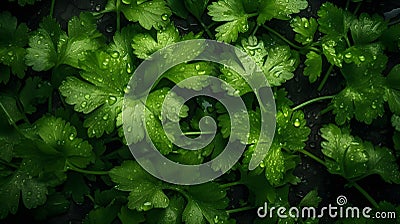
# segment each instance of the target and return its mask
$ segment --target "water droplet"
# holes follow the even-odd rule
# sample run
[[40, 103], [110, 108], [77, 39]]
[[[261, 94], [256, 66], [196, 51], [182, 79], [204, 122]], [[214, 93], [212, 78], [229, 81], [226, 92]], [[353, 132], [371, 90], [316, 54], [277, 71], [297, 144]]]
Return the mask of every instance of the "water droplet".
[[167, 14], [163, 14], [161, 17], [163, 21], [167, 21], [168, 19], [168, 15]]
[[108, 25], [106, 28], [106, 32], [111, 33], [112, 33], [114, 29], [112, 25]]
[[81, 103], [81, 107], [83, 108], [86, 107], [87, 103], [86, 101], [85, 101]]
[[73, 133], [69, 136], [69, 140], [71, 140], [71, 141], [75, 139], [75, 135]]
[[132, 74], [133, 73], [132, 68], [130, 63], [127, 63], [126, 66], [126, 70], [128, 74]]
[[128, 134], [129, 133], [132, 132], [132, 127], [130, 125], [127, 129]]
[[376, 105], [374, 101], [371, 105], [372, 108], [375, 109], [378, 107]]
[[359, 60], [362, 62], [366, 61], [365, 60], [365, 56], [361, 56], [363, 55], [359, 56]]
[[88, 100], [90, 99], [90, 95], [88, 94], [87, 94], [83, 97]]
[[349, 59], [350, 58], [352, 57], [352, 54], [349, 52], [345, 54], [345, 57]]
[[117, 58], [120, 56], [118, 51], [113, 51], [115, 52], [112, 52], [111, 56], [116, 59]]
[[8, 54], [10, 56], [14, 55], [13, 54], [13, 51], [9, 51]]
[[108, 100], [108, 104], [111, 105], [115, 104], [117, 100], [118, 99], [114, 96], [110, 96]]
[[299, 127], [301, 124], [299, 119], [297, 117], [294, 122], [294, 126], [297, 127]]
[[[200, 70], [201, 68], [201, 67], [198, 63], [195, 67], [196, 70]], [[184, 70], [184, 67], [181, 68]]]
[[108, 114], [105, 114], [102, 118], [104, 119], [102, 120], [107, 120], [108, 118]]
[[198, 71], [198, 75], [205, 75], [206, 72], [203, 70], [202, 71]]
[[101, 5], [99, 4], [98, 3], [95, 7], [95, 11], [99, 12], [101, 9]]
[[343, 109], [344, 108], [344, 104], [342, 102], [339, 106], [340, 109]]
[[133, 0], [123, 0], [121, 1], [125, 4], [131, 4], [131, 1]]

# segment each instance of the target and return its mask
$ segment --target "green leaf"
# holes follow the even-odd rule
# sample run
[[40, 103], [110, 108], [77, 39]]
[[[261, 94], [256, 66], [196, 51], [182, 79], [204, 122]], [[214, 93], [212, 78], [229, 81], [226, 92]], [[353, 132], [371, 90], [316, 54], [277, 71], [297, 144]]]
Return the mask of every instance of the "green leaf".
[[80, 17], [73, 17], [68, 23], [68, 35], [63, 31], [61, 29], [58, 23], [53, 18], [46, 17], [40, 25], [40, 28], [29, 38], [29, 48], [27, 49], [26, 64], [32, 67], [34, 71], [45, 71], [62, 64], [66, 64], [78, 68], [78, 62], [83, 59], [88, 51], [94, 51], [98, 49], [103, 42], [102, 35], [98, 32], [95, 19], [90, 13], [81, 13]]
[[393, 127], [395, 127], [396, 131], [399, 131], [400, 133], [400, 116], [394, 114], [391, 119], [391, 124], [392, 122]]
[[322, 47], [323, 53], [326, 57], [329, 63], [338, 67], [341, 69], [344, 58], [344, 52], [346, 49], [346, 45], [345, 41], [341, 38], [337, 36], [333, 36], [327, 35], [322, 38], [321, 43], [322, 41]]
[[388, 29], [384, 30], [382, 35], [380, 39], [384, 45], [388, 48], [389, 51], [394, 52], [398, 52], [400, 48], [400, 24], [397, 24], [390, 26]]
[[220, 22], [226, 22], [225, 24], [221, 25], [216, 28], [216, 39], [227, 43], [234, 42], [237, 40], [239, 33], [244, 33], [248, 31], [249, 27], [247, 18], [248, 19], [249, 15], [245, 11], [242, 1], [238, 0], [221, 0], [214, 2], [208, 6], [208, 10], [209, 10], [208, 14], [211, 16], [213, 21]]
[[226, 191], [221, 189], [219, 185], [215, 183], [210, 182], [205, 184], [191, 186], [187, 190], [189, 196], [188, 203], [183, 211], [182, 218], [185, 223], [191, 224], [212, 223], [210, 224], [223, 223], [228, 223], [229, 216], [225, 210], [228, 205], [228, 200], [226, 197]]
[[353, 18], [349, 12], [342, 9], [329, 2], [322, 5], [318, 11], [318, 15], [319, 17], [318, 21], [319, 25], [319, 29], [322, 33], [330, 35], [339, 36], [345, 36], [350, 28]]
[[69, 195], [71, 195], [74, 202], [79, 203], [83, 203], [84, 201], [84, 197], [89, 194], [90, 194], [90, 190], [88, 186], [86, 185], [85, 180], [84, 180], [82, 175], [74, 173], [70, 173], [72, 174], [69, 174], [66, 182], [64, 186], [64, 191]]
[[362, 13], [359, 18], [358, 20], [353, 20], [353, 21], [350, 27], [352, 37], [355, 44], [364, 44], [372, 42], [376, 40], [382, 35], [383, 31], [387, 29], [387, 22], [381, 17], [377, 15], [373, 15], [371, 16], [366, 13]]
[[173, 13], [174, 14], [184, 19], [187, 19], [188, 15], [189, 17], [189, 12], [185, 6], [184, 1], [185, 0], [166, 0], [166, 1], [168, 5], [171, 9]]
[[9, 213], [14, 214], [17, 212], [19, 204], [20, 198], [22, 196], [22, 201], [26, 208], [30, 209], [35, 208], [40, 205], [44, 204], [46, 200], [47, 190], [46, 184], [41, 181], [36, 177], [38, 176], [37, 169], [37, 165], [32, 163], [29, 161], [23, 161], [22, 165], [16, 170], [9, 175], [5, 176], [0, 176], [0, 199], [2, 202], [0, 205], [0, 219], [5, 218]]
[[22, 89], [19, 94], [20, 101], [24, 109], [24, 112], [30, 114], [36, 112], [36, 105], [42, 103], [43, 103], [49, 98], [52, 93], [52, 88], [50, 83], [48, 82], [42, 81], [42, 79], [38, 77], [32, 77], [34, 78], [29, 78], [25, 81], [25, 85]]
[[317, 190], [312, 190], [309, 192], [303, 197], [298, 206], [301, 207], [318, 207], [319, 204], [322, 200], [322, 198], [318, 196], [318, 194]]
[[171, 11], [164, 0], [154, 0], [152, 1], [133, 1], [128, 4], [122, 3], [120, 7], [123, 13], [128, 20], [134, 22], [138, 22], [144, 29], [150, 30], [152, 27], [158, 30], [163, 28], [169, 23], [168, 18], [172, 15]]
[[299, 13], [302, 10], [307, 8], [308, 4], [309, 3], [305, 0], [294, 0], [290, 1], [274, 0], [268, 0], [264, 1], [260, 1], [260, 4], [258, 10], [259, 14], [257, 18], [257, 23], [260, 25], [264, 24], [265, 22], [270, 20], [274, 18], [282, 20], [287, 20], [291, 18], [290, 15], [295, 13]]
[[314, 83], [320, 76], [322, 71], [322, 60], [321, 55], [318, 54], [312, 51], [310, 51], [306, 56], [307, 58], [304, 63], [306, 67], [304, 69], [304, 75], [309, 77], [309, 79], [310, 83]]
[[165, 30], [159, 30], [157, 33], [157, 40], [156, 40], [148, 34], [147, 33], [143, 34], [138, 34], [134, 36], [132, 46], [134, 50], [134, 54], [139, 58], [144, 59], [146, 59], [150, 57], [150, 55], [163, 48], [178, 41], [180, 38], [178, 30], [174, 27], [174, 26], [171, 25], [167, 26]]
[[387, 148], [375, 147], [369, 142], [363, 142], [361, 139], [351, 136], [348, 128], [341, 129], [331, 123], [321, 129], [321, 135], [325, 141], [321, 143], [323, 153], [327, 158], [325, 162], [330, 173], [341, 175], [347, 179], [351, 179], [356, 180], [372, 174], [379, 174], [383, 180], [389, 183], [400, 183], [400, 174], [396, 160], [392, 153]]
[[169, 201], [168, 197], [164, 194], [163, 190], [163, 186], [162, 182], [156, 179], [149, 174], [144, 170], [141, 167], [137, 162], [131, 161], [124, 161], [121, 166], [113, 168], [109, 173], [112, 181], [116, 183], [119, 190], [126, 191], [130, 191], [128, 199], [128, 208], [133, 209], [140, 211], [146, 211], [153, 208], [165, 208], [169, 205]]
[[384, 55], [372, 63], [364, 63], [360, 66], [353, 64], [347, 64], [343, 65], [342, 74], [346, 78], [347, 84], [346, 88], [343, 90], [333, 98], [332, 103], [334, 107], [333, 113], [336, 114], [336, 119], [337, 124], [341, 125], [355, 117], [359, 121], [365, 122], [366, 124], [370, 124], [376, 118], [383, 115], [384, 111], [384, 95], [381, 93], [385, 91], [384, 86], [384, 80], [380, 73], [385, 64]]
[[398, 115], [400, 115], [400, 69], [400, 65], [397, 65], [392, 68], [386, 79], [386, 99], [388, 102], [391, 111], [397, 114]]
[[64, 213], [69, 209], [70, 203], [61, 193], [56, 193], [49, 195], [44, 205], [40, 206], [33, 210], [35, 219], [42, 221], [47, 220], [52, 217], [63, 214]]
[[148, 212], [147, 220], [146, 221], [151, 224], [181, 224], [182, 222], [182, 214], [184, 209], [185, 201], [183, 197], [179, 196], [175, 196], [170, 199], [170, 202], [167, 208], [163, 209], [154, 209]]
[[0, 15], [0, 63], [11, 67], [12, 73], [16, 75], [20, 78], [24, 77], [26, 69], [25, 60], [24, 62], [26, 52], [25, 47], [28, 43], [28, 27], [24, 23], [17, 25], [17, 19], [8, 12], [2, 12]]
[[219, 78], [229, 84], [230, 85], [226, 85], [223, 83], [221, 84], [221, 88], [226, 91], [227, 91], [229, 95], [234, 96], [240, 96], [252, 91], [251, 87], [250, 87], [241, 75], [232, 69], [231, 69], [227, 67], [221, 67], [220, 69], [221, 75], [220, 73]]
[[17, 101], [14, 97], [8, 96], [4, 96], [0, 94], [0, 114], [5, 116], [4, 117], [8, 119], [9, 124], [15, 123], [23, 119], [25, 117], [24, 116], [19, 109], [17, 105]]
[[207, 7], [209, 0], [184, 0], [184, 3], [188, 11], [193, 14], [196, 18], [201, 19], [202, 14], [203, 16], [204, 11]]
[[[163, 78], [164, 77], [170, 80], [176, 84], [181, 88], [193, 89], [194, 90], [199, 91], [208, 86], [210, 83], [207, 76], [211, 76], [215, 74], [216, 70], [214, 65], [207, 62], [196, 62], [194, 63], [183, 63], [173, 67], [163, 74]], [[186, 79], [190, 78], [193, 77], [197, 78], [189, 81], [183, 81]]]
[[[47, 147], [52, 147], [53, 150], [45, 152], [46, 149], [41, 149], [42, 153], [50, 155], [58, 155], [53, 159], [64, 161], [64, 164], [69, 163], [80, 168], [86, 167], [92, 160], [93, 156], [92, 150], [92, 146], [88, 142], [76, 137], [77, 135], [76, 129], [67, 122], [59, 118], [51, 116], [45, 116], [35, 122], [36, 127], [36, 131], [42, 140], [46, 143]], [[45, 162], [50, 162], [48, 161], [42, 161]]]
[[314, 38], [315, 33], [318, 29], [318, 25], [317, 21], [313, 18], [308, 19], [306, 18], [297, 16], [297, 17], [292, 20], [290, 24], [293, 29], [294, 32], [296, 32], [295, 39], [296, 41], [305, 45], [312, 43]]
[[118, 217], [120, 220], [122, 224], [137, 224], [142, 223], [146, 221], [145, 218], [142, 213], [136, 212], [138, 211], [128, 209], [126, 206], [122, 206], [124, 207], [121, 207], [121, 211], [118, 213]]
[[263, 67], [262, 68], [265, 74], [269, 84], [272, 86], [279, 86], [288, 80], [292, 79], [294, 76], [293, 72], [295, 71], [296, 58], [294, 58], [289, 47], [290, 46], [282, 45], [280, 46], [273, 47], [269, 49], [267, 58]]
[[86, 217], [83, 222], [85, 224], [109, 224], [113, 222], [113, 221], [117, 216], [118, 211], [119, 207], [115, 205], [110, 205], [106, 207], [98, 207], [90, 211]]
[[284, 176], [286, 170], [285, 169], [285, 162], [283, 154], [279, 145], [273, 144], [269, 150], [262, 164], [262, 166], [265, 166], [265, 174], [267, 179], [271, 184], [271, 185], [275, 186], [280, 184]]

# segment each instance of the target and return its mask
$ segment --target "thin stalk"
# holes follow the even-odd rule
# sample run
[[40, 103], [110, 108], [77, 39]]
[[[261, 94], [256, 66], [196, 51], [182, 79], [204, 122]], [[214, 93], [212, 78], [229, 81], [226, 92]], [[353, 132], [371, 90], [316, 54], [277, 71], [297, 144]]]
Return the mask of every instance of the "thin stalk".
[[51, 93], [48, 100], [49, 100], [48, 105], [48, 112], [51, 113], [52, 113], [52, 106], [53, 92], [51, 92]]
[[198, 21], [201, 25], [209, 37], [209, 38], [213, 38], [214, 40], [214, 36], [211, 32], [208, 26], [206, 26], [200, 18], [197, 18]]
[[334, 109], [335, 108], [331, 105], [328, 106], [328, 107], [324, 109], [319, 112], [319, 115], [323, 115], [328, 112]]
[[117, 32], [120, 32], [121, 26], [121, 20], [120, 22], [121, 18], [121, 12], [120, 8], [121, 0], [117, 0], [116, 5], [116, 9], [117, 19], [116, 17], [117, 26], [116, 28]]
[[312, 103], [319, 101], [329, 99], [331, 99], [335, 96], [323, 96], [321, 97], [315, 98], [305, 102], [293, 108], [292, 110], [297, 110]]
[[256, 36], [255, 35], [260, 26], [258, 25], [256, 25], [256, 26], [252, 33], [252, 36]]
[[314, 51], [318, 53], [321, 53], [321, 50], [315, 47], [311, 46], [307, 47], [308, 50], [310, 50]]
[[241, 212], [250, 210], [255, 209], [255, 207], [247, 206], [248, 207], [243, 207], [229, 210], [225, 211], [229, 214], [231, 214]]
[[306, 155], [314, 160], [319, 163], [326, 167], [326, 165], [324, 161], [316, 156], [310, 152], [307, 151], [303, 149], [302, 150], [298, 150], [305, 155]]
[[8, 166], [12, 168], [16, 169], [20, 168], [18, 166], [5, 161], [1, 159], [0, 158], [0, 163], [4, 165]]
[[359, 2], [357, 5], [355, 10], [353, 14], [356, 15], [361, 7], [362, 3], [363, 2]]
[[350, 47], [351, 47], [351, 44], [349, 39], [347, 35], [344, 36], [347, 46]]
[[54, 12], [55, 0], [52, 0], [51, 3], [50, 9], [50, 13], [49, 16], [52, 17], [53, 17]]
[[277, 36], [288, 44], [292, 47], [299, 50], [300, 49], [302, 49], [302, 47], [298, 46], [297, 45], [293, 43], [285, 37], [273, 29], [265, 25], [263, 25], [263, 29], [264, 28], [270, 32]]
[[223, 189], [238, 185], [242, 184], [242, 182], [240, 181], [235, 181], [237, 182], [233, 182], [220, 185], [220, 188], [224, 188]]
[[350, 184], [356, 188], [375, 208], [379, 208], [379, 207], [378, 203], [374, 200], [370, 194], [358, 184], [355, 182], [350, 182]]
[[327, 81], [328, 77], [329, 77], [331, 72], [332, 72], [334, 66], [332, 65], [331, 64], [327, 71], [325, 75], [324, 76], [324, 77], [322, 81], [318, 87], [317, 90], [320, 91], [321, 91], [323, 87]]
[[76, 167], [67, 161], [67, 169], [70, 170], [81, 173], [85, 174], [96, 175], [108, 175], [109, 172], [107, 171], [93, 171], [81, 169], [77, 167]]
[[187, 200], [191, 200], [190, 194], [189, 196], [184, 190], [183, 190], [177, 187], [171, 186], [167, 186], [169, 187], [165, 187], [164, 189], [171, 190], [179, 193], [183, 195]]
[[22, 133], [19, 128], [15, 123], [15, 122], [4, 106], [2, 103], [3, 102], [0, 102], [0, 106], [5, 113], [11, 124], [16, 130], [18, 132], [22, 134]]
[[87, 194], [86, 197], [88, 197], [93, 204], [97, 204], [95, 202], [95, 199], [89, 194]]
[[198, 131], [200, 132], [193, 131], [195, 132], [185, 132], [182, 134], [187, 135], [200, 135], [205, 134], [205, 135], [209, 134], [213, 134], [216, 132], [204, 132]]
[[350, 0], [347, 0], [345, 8], [346, 12], [349, 8], [350, 2]]

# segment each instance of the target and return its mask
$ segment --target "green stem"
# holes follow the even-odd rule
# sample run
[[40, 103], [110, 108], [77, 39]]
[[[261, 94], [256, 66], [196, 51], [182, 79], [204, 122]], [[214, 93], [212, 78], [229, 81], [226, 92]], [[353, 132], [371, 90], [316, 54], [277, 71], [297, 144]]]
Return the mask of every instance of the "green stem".
[[209, 37], [210, 38], [214, 39], [214, 36], [211, 32], [208, 26], [206, 26], [200, 18], [197, 18], [198, 21], [201, 25]]
[[258, 25], [256, 25], [256, 26], [252, 33], [252, 36], [256, 36], [255, 35], [260, 26]]
[[346, 12], [348, 9], [350, 4], [350, 0], [347, 0], [345, 8]]
[[76, 167], [67, 161], [66, 163], [68, 171], [69, 170], [70, 170], [81, 173], [85, 174], [96, 175], [108, 175], [109, 172], [107, 171], [92, 171], [81, 169], [77, 167]]
[[53, 90], [50, 95], [48, 101], [49, 99], [48, 106], [48, 112], [51, 113], [52, 113], [52, 104], [53, 94]]
[[324, 109], [319, 112], [319, 115], [323, 115], [328, 112], [334, 109], [333, 105], [329, 105], [328, 107]]
[[164, 189], [169, 190], [175, 191], [183, 195], [188, 201], [191, 200], [192, 200], [190, 196], [191, 195], [189, 195], [183, 190], [177, 187], [171, 186], [166, 186], [168, 187], [164, 187]]
[[349, 39], [347, 35], [344, 36], [347, 46], [350, 47], [351, 47], [351, 44]]
[[359, 2], [358, 5], [357, 5], [355, 10], [353, 14], [356, 15], [361, 7], [362, 3], [363, 2]]
[[321, 91], [323, 87], [327, 81], [328, 77], [329, 77], [331, 72], [332, 72], [334, 66], [332, 65], [331, 64], [327, 71], [325, 75], [324, 76], [324, 77], [322, 81], [318, 87], [317, 90], [320, 91]]
[[12, 168], [18, 169], [19, 167], [18, 166], [5, 161], [1, 159], [0, 158], [0, 163], [4, 165], [8, 166]]
[[323, 96], [321, 97], [315, 98], [305, 102], [293, 108], [292, 110], [297, 110], [312, 103], [323, 100], [327, 99], [331, 99], [335, 96]]
[[297, 45], [293, 43], [282, 35], [273, 29], [265, 25], [263, 25], [263, 29], [264, 28], [270, 32], [277, 36], [288, 44], [292, 47], [299, 50], [300, 49], [302, 49], [302, 47], [298, 46]]
[[247, 206], [248, 207], [244, 207], [228, 210], [225, 211], [229, 214], [231, 214], [241, 212], [250, 210], [255, 209], [255, 207]]
[[379, 208], [379, 206], [377, 202], [373, 199], [369, 193], [358, 184], [355, 182], [350, 182], [350, 184], [356, 188], [375, 208]]
[[216, 132], [205, 132], [197, 131], [199, 132], [193, 131], [195, 132], [185, 132], [182, 134], [187, 135], [199, 135], [206, 134], [204, 135], [213, 134]]
[[2, 103], [3, 102], [0, 102], [0, 106], [5, 113], [11, 124], [16, 130], [18, 133], [22, 134], [21, 130], [19, 128], [16, 124], [15, 122], [4, 106]]
[[95, 202], [95, 199], [93, 198], [94, 197], [89, 194], [87, 194], [86, 197], [88, 197], [93, 204], [97, 204]]
[[50, 13], [49, 16], [52, 17], [53, 17], [54, 12], [55, 0], [52, 0], [51, 3], [50, 9]]
[[235, 182], [234, 182], [223, 184], [220, 185], [220, 188], [224, 188], [223, 189], [238, 185], [242, 184], [242, 182], [241, 181], [237, 181]]
[[259, 15], [259, 13], [250, 13], [252, 14], [248, 14], [247, 17], [248, 18], [254, 17]]
[[116, 28], [117, 32], [120, 32], [121, 26], [120, 22], [121, 18], [121, 12], [120, 8], [121, 0], [117, 0], [116, 5], [116, 9], [117, 19], [116, 17], [117, 26]]
[[307, 47], [308, 50], [310, 50], [314, 51], [318, 53], [321, 53], [321, 50], [315, 47], [311, 46]]
[[314, 160], [319, 163], [326, 167], [326, 165], [324, 161], [316, 156], [310, 152], [307, 151], [303, 149], [298, 151], [302, 153], [305, 155], [306, 155]]

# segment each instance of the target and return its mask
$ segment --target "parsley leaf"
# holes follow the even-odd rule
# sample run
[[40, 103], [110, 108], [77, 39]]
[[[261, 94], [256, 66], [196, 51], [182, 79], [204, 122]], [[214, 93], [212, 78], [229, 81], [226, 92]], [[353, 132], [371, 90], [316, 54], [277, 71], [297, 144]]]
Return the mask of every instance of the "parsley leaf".
[[310, 83], [314, 83], [320, 76], [322, 71], [322, 60], [321, 55], [318, 54], [312, 51], [310, 51], [306, 56], [307, 58], [304, 63], [306, 67], [304, 69], [304, 75], [309, 77], [309, 79]]
[[170, 199], [168, 207], [162, 210], [158, 210], [154, 209], [149, 211], [149, 214], [146, 221], [151, 224], [179, 224], [181, 223], [182, 215], [184, 209], [185, 201], [183, 197], [179, 196], [175, 196]]
[[397, 131], [399, 131], [400, 133], [400, 116], [396, 115], [393, 115], [391, 119], [391, 122], [393, 126], [396, 130]]
[[81, 13], [80, 17], [73, 17], [68, 23], [68, 35], [63, 31], [55, 20], [47, 16], [40, 25], [40, 28], [30, 37], [29, 42], [30, 48], [27, 49], [26, 64], [32, 67], [34, 71], [45, 71], [62, 64], [66, 64], [78, 68], [78, 61], [84, 59], [86, 52], [97, 50], [102, 42], [102, 36], [97, 29], [95, 19], [90, 13]]
[[208, 6], [209, 14], [214, 21], [221, 22], [226, 22], [225, 24], [221, 25], [216, 28], [216, 40], [223, 41], [228, 43], [236, 41], [239, 33], [243, 33], [247, 32], [249, 27], [247, 18], [248, 19], [249, 15], [245, 11], [242, 0], [221, 0], [214, 2]]
[[290, 1], [276, 0], [268, 0], [264, 1], [258, 1], [260, 2], [259, 9], [259, 14], [257, 19], [257, 23], [260, 24], [264, 24], [265, 22], [274, 18], [282, 20], [286, 20], [290, 19], [290, 15], [294, 13], [298, 13], [302, 10], [307, 8], [308, 4], [309, 3], [305, 0], [294, 0]]
[[221, 223], [229, 223], [229, 215], [225, 211], [226, 206], [227, 208], [229, 202], [226, 196], [226, 191], [221, 189], [219, 185], [215, 183], [210, 182], [205, 184], [197, 185], [189, 187], [187, 190], [188, 196], [189, 194], [188, 202], [184, 210], [182, 215], [182, 219], [185, 223], [198, 224], [205, 223], [207, 222], [212, 224]]
[[30, 114], [36, 112], [36, 107], [35, 107], [37, 104], [44, 103], [52, 93], [52, 88], [50, 83], [44, 81], [43, 82], [41, 78], [37, 77], [32, 77], [34, 78], [29, 78], [25, 81], [25, 85], [20, 92], [19, 95], [21, 103], [24, 109], [24, 112]]
[[322, 5], [318, 11], [318, 15], [319, 17], [318, 21], [319, 25], [319, 29], [322, 33], [335, 36], [342, 36], [346, 35], [351, 25], [353, 19], [350, 13], [340, 8], [329, 2]]
[[321, 143], [323, 154], [327, 157], [326, 164], [329, 171], [334, 174], [339, 174], [348, 179], [358, 179], [373, 174], [379, 174], [385, 182], [392, 183], [390, 182], [399, 183], [400, 181], [400, 174], [396, 160], [392, 153], [387, 148], [375, 147], [369, 142], [364, 142], [359, 138], [351, 136], [348, 128], [341, 129], [333, 124], [329, 124], [321, 129], [321, 136], [326, 140]]
[[134, 53], [137, 57], [141, 59], [145, 59], [149, 58], [150, 55], [159, 50], [167, 46], [176, 42], [180, 40], [179, 32], [174, 26], [170, 25], [171, 26], [167, 26], [165, 30], [159, 30], [157, 33], [157, 41], [152, 37], [148, 34], [138, 34], [134, 36], [132, 46], [134, 50]]
[[137, 162], [131, 161], [125, 161], [118, 167], [113, 168], [109, 173], [110, 176], [113, 182], [117, 184], [117, 189], [124, 191], [130, 191], [128, 199], [128, 208], [133, 209], [140, 211], [146, 211], [152, 208], [167, 208], [169, 204], [169, 198], [164, 194], [163, 189], [163, 183], [159, 180], [153, 177], [144, 170], [141, 167]]
[[17, 25], [17, 19], [8, 12], [1, 12], [0, 15], [0, 62], [6, 65], [11, 67], [12, 73], [16, 75], [20, 78], [24, 78], [26, 68], [25, 61], [25, 57], [26, 51], [24, 47], [28, 44], [28, 27], [24, 23]]
[[392, 69], [386, 78], [386, 99], [388, 102], [391, 111], [399, 115], [400, 115], [400, 74], [400, 65], [395, 65]]
[[[168, 19], [171, 14], [171, 11], [166, 4], [164, 0], [140, 1], [133, 0], [135, 1], [130, 1], [130, 4], [124, 4], [126, 3], [121, 4], [121, 10], [125, 16], [129, 21], [135, 22], [139, 22], [140, 25], [149, 31], [153, 27], [156, 29], [160, 29], [164, 27], [168, 24]], [[115, 0], [110, 1], [115, 2]]]
[[[27, 4], [32, 5], [37, 2], [42, 0], [18, 0], [18, 1], [18, 4], [21, 6], [25, 6]], [[17, 0], [8, 0], [9, 2], [13, 2], [17, 1]]]
[[383, 31], [387, 29], [387, 24], [381, 16], [375, 15], [371, 16], [365, 13], [363, 13], [359, 16], [358, 20], [354, 20], [351, 25], [350, 28], [352, 37], [355, 44], [364, 44], [372, 42], [376, 40], [380, 37], [383, 32]]
[[293, 29], [294, 32], [296, 32], [295, 39], [296, 41], [305, 45], [312, 43], [315, 33], [318, 29], [318, 25], [317, 21], [313, 18], [308, 19], [303, 17], [302, 18], [297, 16], [297, 17], [292, 20], [290, 25]]
[[208, 4], [209, 0], [184, 0], [184, 3], [189, 12], [193, 14], [196, 18], [200, 19], [204, 12]]

